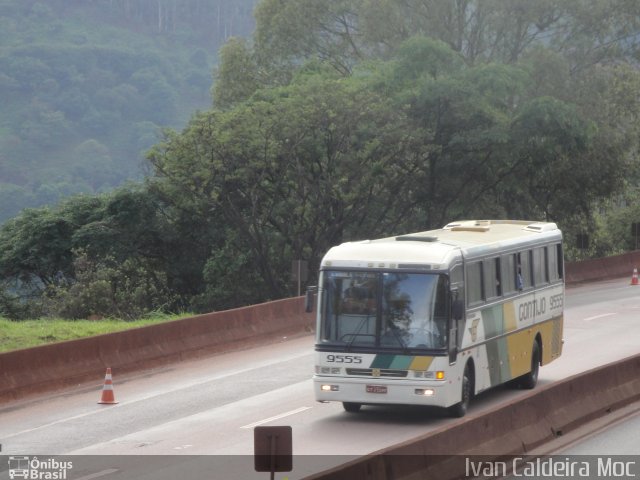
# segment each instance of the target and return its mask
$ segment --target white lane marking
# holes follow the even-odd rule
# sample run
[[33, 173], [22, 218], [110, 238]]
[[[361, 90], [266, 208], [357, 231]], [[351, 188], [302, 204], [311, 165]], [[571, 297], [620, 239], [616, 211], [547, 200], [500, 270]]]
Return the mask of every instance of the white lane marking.
[[[70, 417], [63, 418], [53, 422], [39, 426], [24, 430], [11, 434], [7, 435], [3, 435], [3, 438], [10, 438], [21, 435], [26, 433], [30, 433], [41, 429], [60, 424], [69, 421], [74, 420], [92, 415], [107, 410], [101, 408], [101, 409], [88, 412]], [[121, 407], [127, 403], [116, 404], [111, 405], [109, 409]], [[133, 402], [127, 402], [130, 403], [135, 403]]]
[[306, 407], [301, 407], [297, 409], [287, 412], [265, 419], [255, 422], [241, 427], [239, 428], [248, 429], [276, 420], [302, 412], [312, 408], [313, 407], [308, 407], [304, 406]]
[[91, 474], [81, 477], [80, 477], [75, 480], [89, 480], [112, 474], [119, 471], [118, 469], [107, 469], [102, 471]]
[[605, 313], [607, 314], [602, 314], [590, 317], [584, 319], [585, 322], [588, 322], [593, 320], [610, 316], [616, 315], [616, 313]]
[[194, 445], [189, 444], [185, 444], [185, 445], [174, 447], [174, 450], [182, 450], [187, 449], [192, 447]]

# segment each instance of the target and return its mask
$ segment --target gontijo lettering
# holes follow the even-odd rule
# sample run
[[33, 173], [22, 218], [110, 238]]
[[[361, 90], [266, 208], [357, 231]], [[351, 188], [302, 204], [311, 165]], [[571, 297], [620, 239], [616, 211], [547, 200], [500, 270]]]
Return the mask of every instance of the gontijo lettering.
[[519, 310], [519, 320], [522, 321], [528, 320], [533, 318], [536, 316], [544, 315], [546, 312], [546, 298], [542, 297], [544, 298], [539, 299], [535, 299], [527, 302], [520, 305]]

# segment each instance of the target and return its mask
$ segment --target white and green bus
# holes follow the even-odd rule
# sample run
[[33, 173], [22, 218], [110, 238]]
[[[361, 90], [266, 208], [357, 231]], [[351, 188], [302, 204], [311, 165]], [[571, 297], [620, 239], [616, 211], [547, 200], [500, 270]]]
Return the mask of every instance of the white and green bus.
[[463, 416], [474, 394], [508, 382], [525, 389], [536, 386], [539, 368], [559, 357], [562, 351], [564, 285], [563, 272], [562, 234], [554, 223], [501, 220], [452, 222], [441, 229], [381, 239], [345, 243], [330, 249], [321, 262], [318, 295], [314, 387], [316, 400], [321, 402], [340, 401], [348, 412], [358, 412], [363, 404], [413, 404], [445, 407], [455, 416]]

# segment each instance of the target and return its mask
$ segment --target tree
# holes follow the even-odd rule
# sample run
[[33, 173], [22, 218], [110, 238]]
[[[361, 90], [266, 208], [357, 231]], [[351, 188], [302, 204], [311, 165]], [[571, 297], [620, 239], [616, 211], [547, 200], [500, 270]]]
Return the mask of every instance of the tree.
[[516, 188], [518, 193], [507, 202], [511, 207], [513, 214], [524, 214], [522, 205], [534, 206], [546, 220], [554, 220], [589, 214], [594, 199], [601, 195], [606, 195], [612, 190], [611, 185], [602, 186], [617, 178], [614, 172], [601, 169], [606, 166], [594, 160], [591, 149], [594, 130], [593, 124], [580, 118], [576, 109], [552, 98], [540, 97], [525, 105], [514, 122], [513, 129], [515, 144], [514, 155], [524, 159], [519, 171], [520, 182], [511, 184]]
[[20, 215], [4, 224], [0, 232], [0, 278], [17, 278], [26, 284], [32, 284], [41, 282], [45, 285], [54, 283], [58, 278], [71, 276], [72, 267], [71, 242], [73, 227], [69, 219], [59, 216], [48, 208], [27, 209]]
[[[540, 138], [553, 141], [546, 145], [546, 152], [534, 152], [534, 145], [541, 146], [540, 140], [528, 139], [529, 158], [539, 155], [550, 160], [553, 156], [553, 170], [546, 171], [548, 179], [543, 182], [549, 198], [555, 197], [554, 218], [575, 218], [579, 210], [583, 222], [588, 221], [595, 227], [591, 214], [598, 202], [610, 197], [616, 198], [625, 187], [625, 182], [637, 183], [637, 157], [639, 133], [640, 101], [635, 93], [640, 85], [640, 73], [624, 64], [590, 66], [571, 72], [572, 65], [564, 61], [560, 55], [547, 49], [537, 48], [522, 61], [532, 79], [523, 105], [530, 118], [520, 117], [515, 128], [520, 134], [525, 122], [545, 131]], [[532, 167], [531, 171], [521, 173], [527, 179], [539, 178], [541, 172]], [[522, 152], [523, 140], [514, 151]], [[576, 196], [571, 192], [580, 190], [584, 192]], [[557, 151], [551, 152], [552, 144]]]
[[331, 65], [343, 75], [348, 75], [356, 62], [364, 58], [358, 37], [357, 7], [361, 1], [356, 0], [263, 0], [257, 6], [254, 14], [256, 18], [255, 45], [259, 64], [265, 66], [272, 64], [288, 69], [295, 64], [303, 63], [307, 60], [318, 59]]
[[[204, 292], [203, 268], [210, 251], [210, 246], [192, 242], [195, 237], [201, 242], [197, 227], [200, 219], [194, 219], [187, 227], [185, 220], [177, 215], [176, 227], [161, 200], [150, 190], [138, 186], [120, 189], [112, 193], [99, 196], [79, 196], [71, 198], [55, 208], [43, 208], [28, 210], [0, 227], [0, 279], [19, 281], [22, 289], [32, 289], [50, 298], [46, 305], [50, 313], [69, 315], [74, 318], [87, 314], [114, 315], [129, 317], [154, 309], [176, 311], [188, 306], [192, 297]], [[99, 292], [106, 293], [101, 301]]]
[[640, 23], [639, 6], [624, 0], [573, 1], [543, 0], [533, 2], [526, 0], [402, 0], [351, 0], [331, 1], [265, 0], [256, 7], [256, 49], [263, 64], [284, 65], [298, 64], [314, 57], [327, 62], [343, 74], [349, 74], [354, 64], [364, 59], [386, 59], [406, 40], [419, 34], [442, 41], [473, 65], [479, 62], [517, 63], [532, 47], [546, 44], [563, 55], [575, 70], [614, 58], [633, 59], [637, 53], [640, 40], [637, 34]]
[[[388, 62], [363, 62], [346, 78], [317, 60], [301, 66], [288, 86], [256, 90], [250, 98], [224, 111], [214, 110], [196, 115], [184, 133], [169, 132], [149, 157], [155, 171], [154, 186], [174, 209], [207, 219], [203, 230], [214, 247], [207, 261], [206, 278], [231, 278], [222, 258], [237, 257], [233, 264], [255, 287], [253, 300], [280, 297], [286, 293], [290, 259], [308, 259], [313, 270], [328, 247], [343, 241], [436, 227], [460, 217], [493, 215], [560, 220], [590, 213], [595, 201], [619, 186], [626, 170], [619, 158], [608, 166], [597, 142], [599, 132], [596, 122], [581, 115], [587, 111], [571, 101], [577, 96], [568, 89], [564, 100], [540, 95], [531, 69], [497, 64], [471, 65], [443, 42], [416, 36], [399, 46], [396, 53]], [[225, 302], [240, 301], [211, 284], [207, 287], [210, 302], [218, 294]], [[224, 238], [208, 223], [216, 216], [226, 226]], [[564, 64], [550, 63], [549, 69], [561, 67], [552, 77], [563, 83]]]
[[174, 305], [173, 296], [167, 286], [166, 276], [159, 272], [146, 268], [131, 258], [121, 263], [108, 256], [98, 260], [92, 259], [84, 251], [74, 251], [73, 269], [74, 273], [74, 282], [64, 282], [48, 286], [45, 292], [44, 310], [51, 316], [73, 319], [89, 318], [93, 316], [126, 319], [140, 318], [151, 311], [165, 308], [170, 309]]
[[412, 133], [412, 151], [415, 156], [416, 169], [406, 181], [412, 193], [409, 197], [419, 208], [420, 224], [427, 228], [440, 226], [460, 216], [486, 215], [487, 210], [500, 214], [501, 207], [495, 200], [495, 190], [511, 180], [517, 161], [510, 156], [511, 141], [510, 128], [517, 109], [515, 99], [525, 90], [527, 73], [517, 68], [501, 65], [486, 65], [470, 66], [463, 61], [461, 56], [441, 42], [422, 37], [414, 37], [403, 44], [398, 50], [398, 54], [389, 64], [391, 68], [381, 88], [394, 90], [397, 101], [408, 105], [409, 129]]
[[247, 100], [259, 87], [259, 74], [256, 62], [244, 39], [232, 38], [220, 49], [220, 64], [215, 73], [215, 82], [211, 90], [214, 106], [220, 109], [226, 109], [239, 102]]
[[[149, 158], [155, 169], [157, 184], [178, 209], [193, 209], [202, 213], [205, 218], [216, 211], [237, 234], [236, 252], [244, 255], [248, 252], [265, 285], [267, 297], [276, 298], [285, 294], [291, 259], [307, 259], [316, 267], [325, 249], [346, 237], [352, 238], [384, 231], [402, 222], [405, 200], [396, 194], [402, 183], [401, 174], [411, 165], [404, 165], [400, 153], [404, 146], [404, 134], [400, 128], [402, 113], [392, 110], [384, 99], [356, 79], [344, 80], [318, 75], [302, 76], [291, 86], [255, 94], [251, 100], [228, 112], [213, 111], [196, 116], [182, 135], [169, 134], [164, 143], [156, 147]], [[388, 215], [397, 206], [398, 217]], [[218, 248], [230, 248], [229, 244], [218, 244]]]
[[558, 55], [539, 50], [534, 62], [517, 67], [493, 64], [468, 65], [441, 44], [425, 38], [415, 37], [399, 47], [390, 78], [402, 89], [401, 98], [410, 105], [409, 115], [423, 143], [418, 150], [423, 159], [423, 167], [413, 180], [418, 183], [415, 188], [424, 208], [426, 225], [440, 225], [453, 218], [492, 214], [514, 218], [546, 218], [558, 221], [580, 218], [589, 218], [596, 202], [620, 191], [630, 168], [628, 153], [637, 149], [637, 130], [628, 126], [637, 124], [635, 117], [640, 110], [632, 92], [638, 78], [625, 69], [594, 67], [583, 81], [576, 85], [565, 63], [556, 60]]

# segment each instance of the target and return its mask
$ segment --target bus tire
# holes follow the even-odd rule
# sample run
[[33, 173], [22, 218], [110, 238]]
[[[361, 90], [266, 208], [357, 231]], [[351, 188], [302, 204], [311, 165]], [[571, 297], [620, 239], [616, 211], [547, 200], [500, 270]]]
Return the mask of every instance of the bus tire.
[[524, 389], [532, 389], [536, 386], [538, 378], [540, 363], [540, 349], [538, 341], [534, 341], [532, 349], [531, 366], [530, 372], [522, 376], [519, 381], [519, 386]]
[[448, 412], [452, 417], [459, 418], [463, 417], [466, 415], [473, 392], [472, 367], [467, 363], [462, 379], [461, 396], [461, 401], [454, 405], [448, 408]]
[[344, 402], [342, 404], [345, 411], [349, 412], [350, 413], [356, 413], [360, 411], [362, 405], [360, 403]]

